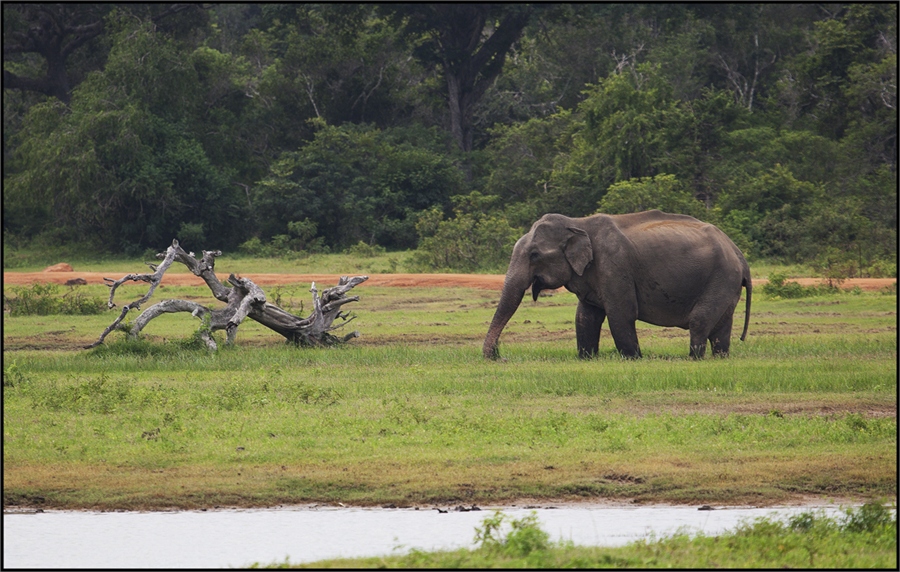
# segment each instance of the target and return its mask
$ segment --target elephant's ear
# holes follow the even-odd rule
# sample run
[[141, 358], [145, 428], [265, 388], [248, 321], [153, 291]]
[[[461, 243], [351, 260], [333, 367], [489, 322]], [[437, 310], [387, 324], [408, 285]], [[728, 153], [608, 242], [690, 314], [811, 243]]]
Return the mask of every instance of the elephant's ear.
[[565, 250], [565, 255], [567, 260], [578, 276], [581, 276], [587, 266], [593, 259], [593, 251], [590, 239], [586, 232], [580, 228], [570, 227], [567, 229], [574, 234], [566, 241]]

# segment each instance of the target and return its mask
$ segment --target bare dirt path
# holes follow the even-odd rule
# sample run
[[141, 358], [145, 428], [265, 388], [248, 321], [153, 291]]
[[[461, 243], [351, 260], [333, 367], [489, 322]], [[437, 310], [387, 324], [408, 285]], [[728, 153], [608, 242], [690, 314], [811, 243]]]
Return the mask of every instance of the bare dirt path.
[[[370, 274], [366, 286], [408, 287], [461, 287], [502, 290], [504, 275], [458, 274]], [[35, 283], [48, 283], [65, 284], [69, 281], [80, 278], [91, 284], [104, 284], [104, 277], [119, 279], [129, 272], [44, 272], [3, 272], [3, 283], [9, 285], [25, 285]], [[287, 285], [316, 282], [323, 286], [336, 284], [341, 275], [335, 274], [260, 274], [249, 273], [240, 275], [251, 280], [261, 286]], [[844, 289], [852, 289], [857, 286], [863, 291], [877, 291], [896, 283], [896, 278], [861, 278], [845, 280], [840, 287]], [[188, 273], [168, 272], [162, 283], [174, 286], [204, 286], [203, 282], [200, 278]], [[816, 285], [822, 283], [822, 278], [792, 278], [787, 281], [794, 281], [805, 286]], [[758, 287], [768, 282], [766, 279], [754, 279], [754, 286]], [[219, 275], [220, 279], [224, 281], [228, 275]], [[147, 285], [142, 282], [128, 284]]]

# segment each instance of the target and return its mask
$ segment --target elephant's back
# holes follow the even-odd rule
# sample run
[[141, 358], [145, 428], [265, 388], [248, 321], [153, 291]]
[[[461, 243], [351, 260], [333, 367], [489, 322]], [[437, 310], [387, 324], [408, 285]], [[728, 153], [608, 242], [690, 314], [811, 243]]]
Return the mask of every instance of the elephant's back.
[[740, 289], [745, 262], [740, 252], [727, 235], [715, 226], [687, 216], [677, 217], [671, 215], [657, 219], [645, 220], [622, 231], [633, 245], [649, 281], [668, 285], [673, 295], [677, 290], [677, 297], [687, 297], [714, 284], [729, 289], [735, 288]]
[[620, 230], [640, 249], [660, 249], [660, 253], [679, 248], [691, 251], [703, 250], [706, 246], [709, 250], [720, 252], [737, 250], [730, 238], [716, 226], [687, 215], [665, 213], [657, 210], [623, 215], [617, 215], [613, 218]]

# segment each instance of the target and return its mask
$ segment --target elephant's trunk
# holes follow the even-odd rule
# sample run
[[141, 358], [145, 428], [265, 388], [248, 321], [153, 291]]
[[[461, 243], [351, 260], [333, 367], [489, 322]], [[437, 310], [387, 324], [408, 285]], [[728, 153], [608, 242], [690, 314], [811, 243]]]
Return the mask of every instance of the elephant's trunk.
[[526, 290], [531, 282], [527, 277], [514, 277], [507, 275], [497, 309], [494, 315], [483, 345], [483, 354], [486, 359], [499, 359], [499, 338], [502, 331], [519, 306]]

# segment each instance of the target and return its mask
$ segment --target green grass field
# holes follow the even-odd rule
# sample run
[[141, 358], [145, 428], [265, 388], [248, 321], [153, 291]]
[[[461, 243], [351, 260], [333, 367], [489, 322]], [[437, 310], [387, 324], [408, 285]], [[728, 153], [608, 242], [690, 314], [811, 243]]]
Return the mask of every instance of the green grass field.
[[[209, 353], [192, 340], [200, 322], [188, 315], [163, 316], [150, 324], [139, 342], [127, 342], [116, 332], [97, 350], [83, 350], [113, 319], [112, 314], [4, 317], [4, 505], [110, 509], [157, 509], [166, 507], [257, 506], [310, 502], [374, 505], [385, 504], [503, 503], [517, 499], [633, 499], [637, 502], [772, 504], [811, 495], [841, 500], [896, 497], [896, 294], [848, 293], [794, 300], [769, 300], [755, 295], [748, 342], [734, 341], [730, 359], [688, 360], [686, 331], [638, 324], [644, 360], [619, 359], [606, 329], [601, 338], [601, 357], [588, 362], [575, 359], [573, 295], [564, 292], [523, 303], [500, 340], [504, 362], [488, 362], [481, 357], [481, 345], [499, 293], [475, 289], [369, 288], [364, 284], [353, 291], [362, 299], [351, 305], [361, 337], [335, 349], [302, 349], [285, 345], [277, 335], [248, 320], [240, 327], [236, 346]], [[310, 303], [307, 284], [266, 289], [283, 306], [301, 315]], [[212, 304], [208, 291], [197, 286], [161, 288], [153, 299], [186, 298]], [[78, 290], [84, 296], [105, 297], [105, 286], [85, 286]], [[143, 289], [124, 290], [123, 302], [139, 296]]]

